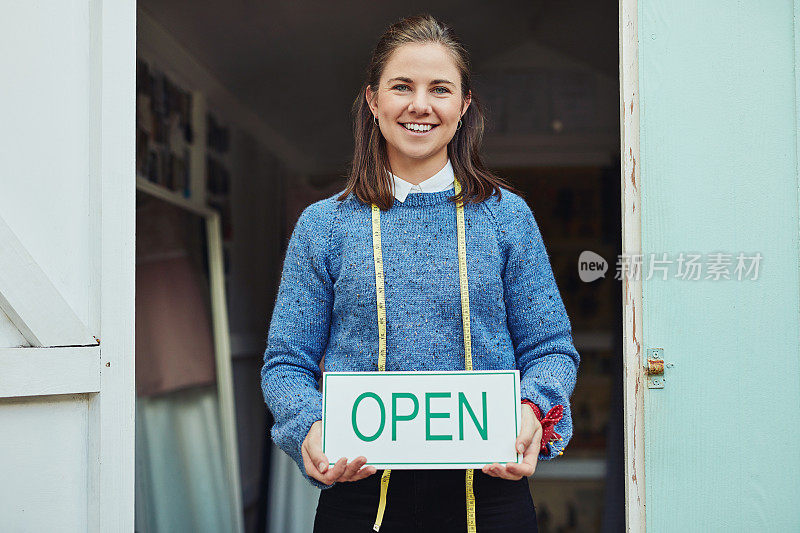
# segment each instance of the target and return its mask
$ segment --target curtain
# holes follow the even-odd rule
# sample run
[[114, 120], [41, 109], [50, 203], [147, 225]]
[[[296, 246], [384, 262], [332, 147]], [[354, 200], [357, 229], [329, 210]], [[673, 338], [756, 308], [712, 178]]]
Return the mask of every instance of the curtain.
[[219, 411], [216, 385], [186, 389], [153, 397], [139, 397], [136, 401], [136, 423], [135, 531], [143, 533], [214, 532], [233, 532], [235, 523], [233, 517], [238, 510], [233, 508], [223, 456]]
[[272, 450], [270, 471], [267, 533], [308, 533], [312, 531], [320, 490], [309, 483], [301, 474], [296, 463], [284, 452], [270, 440]]

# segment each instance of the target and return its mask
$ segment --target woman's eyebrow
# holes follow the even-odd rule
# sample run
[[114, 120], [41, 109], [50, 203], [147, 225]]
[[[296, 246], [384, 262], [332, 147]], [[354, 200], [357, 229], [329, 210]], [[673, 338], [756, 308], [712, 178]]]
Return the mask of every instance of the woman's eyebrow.
[[[430, 82], [431, 85], [444, 84], [449, 84], [455, 86], [454, 83], [446, 79], [435, 79]], [[401, 77], [397, 77], [389, 79], [388, 82], [390, 83], [394, 81], [401, 81], [407, 83], [413, 83], [413, 80], [407, 77]]]

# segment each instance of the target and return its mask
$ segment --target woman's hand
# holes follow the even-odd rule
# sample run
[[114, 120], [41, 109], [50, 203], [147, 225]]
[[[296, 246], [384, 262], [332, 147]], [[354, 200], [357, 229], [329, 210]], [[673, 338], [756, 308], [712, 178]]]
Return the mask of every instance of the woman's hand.
[[356, 481], [368, 477], [376, 472], [376, 468], [372, 466], [363, 467], [367, 460], [364, 456], [360, 456], [347, 465], [347, 458], [340, 458], [333, 467], [329, 467], [329, 460], [322, 451], [321, 444], [321, 421], [316, 421], [312, 425], [301, 447], [301, 453], [306, 473], [311, 477], [325, 484], [329, 485], [335, 482]]
[[542, 426], [529, 405], [522, 403], [521, 429], [515, 443], [516, 449], [524, 455], [521, 463], [507, 463], [503, 465], [496, 463], [482, 467], [484, 473], [496, 477], [513, 480], [518, 480], [525, 476], [531, 476], [535, 470], [542, 439]]

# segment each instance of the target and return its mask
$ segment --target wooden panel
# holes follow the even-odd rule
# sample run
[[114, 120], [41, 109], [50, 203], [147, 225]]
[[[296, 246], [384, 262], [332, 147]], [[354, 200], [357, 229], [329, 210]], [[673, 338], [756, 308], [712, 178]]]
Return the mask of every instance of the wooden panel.
[[95, 345], [99, 342], [92, 336], [39, 264], [33, 258], [11, 229], [4, 219], [0, 216], [0, 248], [3, 252], [0, 256], [0, 308], [31, 346], [52, 346]]
[[90, 185], [98, 155], [91, 121], [97, 114], [92, 93], [92, 71], [89, 51], [94, 33], [91, 12], [93, 2], [14, 2], [5, 6], [0, 22], [0, 69], [6, 82], [3, 87], [0, 109], [3, 125], [0, 137], [0, 212], [14, 233], [80, 319], [93, 333], [90, 289], [97, 243], [89, 231], [98, 212]]
[[0, 470], [2, 477], [0, 484], [0, 531], [87, 531], [87, 395], [67, 395], [42, 398], [17, 398], [0, 400], [0, 426], [2, 433], [0, 440]]
[[[642, 384], [642, 281], [621, 276], [623, 324], [623, 410], [625, 473], [625, 512], [626, 530], [631, 533], [637, 533], [646, 529], [645, 507], [646, 503], [644, 468], [644, 394]], [[641, 204], [640, 125], [638, 0], [620, 0], [620, 76], [621, 176], [620, 190], [622, 197], [621, 223], [622, 231], [622, 253], [626, 255], [641, 254], [642, 229], [641, 224]]]
[[642, 253], [667, 253], [673, 261], [680, 252], [701, 254], [704, 266], [713, 252], [733, 254], [733, 267], [738, 253], [763, 255], [757, 279], [708, 279], [705, 267], [699, 280], [676, 279], [677, 265], [670, 265], [670, 278], [643, 281], [644, 348], [661, 347], [667, 363], [665, 389], [645, 389], [645, 462], [648, 531], [795, 531], [800, 523], [800, 456], [797, 445], [800, 423], [800, 349], [798, 265], [798, 214], [796, 57], [793, 19], [799, 14], [790, 2], [741, 2], [670, 0], [639, 0], [641, 132]]
[[134, 389], [135, 201], [135, 112], [136, 2], [132, 0], [92, 0], [92, 26], [96, 40], [91, 51], [96, 122], [92, 130], [96, 136], [97, 166], [92, 192], [97, 199], [98, 218], [92, 242], [101, 250], [101, 258], [95, 266], [98, 270], [95, 309], [102, 346], [101, 358], [101, 394], [90, 395], [88, 455], [89, 459], [88, 532], [129, 531], [134, 530], [134, 429], [135, 394]]
[[101, 372], [99, 347], [69, 347], [67, 348], [0, 348], [0, 398], [41, 395], [96, 392], [100, 390], [100, 377]]

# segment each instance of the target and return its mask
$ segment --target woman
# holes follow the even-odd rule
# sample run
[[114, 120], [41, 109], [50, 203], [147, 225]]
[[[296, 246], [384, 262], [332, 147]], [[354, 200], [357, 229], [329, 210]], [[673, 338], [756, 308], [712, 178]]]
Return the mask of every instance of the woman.
[[[395, 22], [379, 40], [354, 107], [355, 151], [347, 187], [342, 193], [307, 206], [297, 222], [288, 246], [262, 370], [262, 390], [275, 419], [271, 437], [297, 462], [305, 478], [321, 489], [314, 531], [468, 531], [536, 531], [536, 516], [526, 477], [533, 474], [538, 459], [549, 459], [561, 454], [572, 433], [569, 399], [574, 387], [579, 359], [571, 338], [571, 326], [559, 294], [541, 235], [530, 208], [511, 186], [485, 169], [478, 152], [485, 121], [471, 87], [468, 55], [451, 31], [427, 14]], [[523, 425], [514, 445], [523, 455], [522, 463], [488, 464], [480, 470], [400, 470], [377, 473], [364, 456], [341, 459], [332, 467], [321, 449], [321, 395], [317, 388], [322, 356], [327, 371], [520, 369]], [[462, 212], [465, 226], [471, 354], [464, 342], [456, 222]], [[379, 335], [378, 314], [385, 313], [385, 342]], [[384, 292], [376, 294], [378, 269], [383, 268]], [[372, 224], [383, 236], [374, 242]]]

